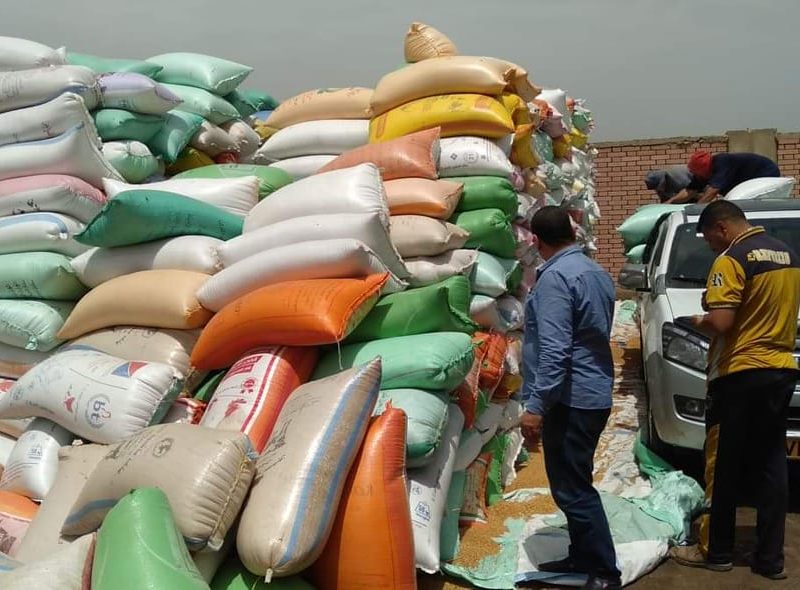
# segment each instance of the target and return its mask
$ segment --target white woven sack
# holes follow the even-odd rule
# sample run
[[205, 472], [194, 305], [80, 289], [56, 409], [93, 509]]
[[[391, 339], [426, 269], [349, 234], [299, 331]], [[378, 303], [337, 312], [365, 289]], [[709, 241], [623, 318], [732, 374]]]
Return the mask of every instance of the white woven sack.
[[241, 120], [233, 120], [221, 125], [221, 127], [232, 139], [239, 154], [240, 160], [252, 158], [258, 149], [261, 142], [261, 138], [250, 125]]
[[38, 501], [44, 499], [55, 481], [58, 469], [58, 454], [60, 448], [70, 444], [75, 437], [72, 433], [55, 423], [44, 418], [35, 418], [19, 438], [6, 463], [0, 481], [0, 489], [19, 494]]
[[102, 283], [119, 276], [146, 270], [183, 270], [200, 272], [211, 275], [220, 269], [218, 249], [224, 242], [214, 237], [188, 235], [124, 247], [114, 248], [93, 248], [74, 258], [71, 264], [82, 283], [92, 288]]
[[[195, 199], [215, 206], [237, 215], [244, 216], [258, 203], [259, 185], [258, 178], [254, 176], [248, 176], [239, 178], [221, 179], [189, 179], [175, 178], [163, 181], [149, 183], [143, 188], [171, 192]], [[115, 180], [106, 179], [103, 183], [103, 187], [109, 199], [113, 198], [123, 191], [135, 189], [139, 187]]]
[[84, 224], [68, 216], [55, 213], [24, 213], [0, 218], [0, 254], [43, 251], [55, 252], [70, 256], [76, 256], [86, 251], [89, 247], [74, 240], [73, 236], [84, 229]]
[[440, 139], [439, 175], [443, 178], [457, 176], [497, 176], [507, 178], [513, 173], [513, 166], [501, 147], [489, 139], [469, 136], [460, 136]]
[[[198, 299], [205, 309], [217, 312], [240, 297], [258, 288], [283, 281], [329, 278], [349, 278], [385, 273], [388, 269], [376, 254], [363, 243], [353, 239], [336, 239], [304, 242], [267, 250], [239, 261], [210, 278], [198, 291]], [[392, 275], [383, 290], [384, 294], [402, 291], [407, 284]]]
[[258, 157], [257, 153], [253, 155], [253, 162], [257, 164], [266, 164], [271, 167], [281, 169], [292, 177], [295, 181], [307, 178], [316, 174], [326, 165], [337, 157], [336, 155], [315, 155], [303, 156], [282, 160], [275, 162], [266, 161]]
[[52, 138], [66, 132], [77, 125], [85, 124], [87, 128], [93, 131], [90, 136], [97, 147], [101, 147], [102, 143], [97, 135], [93, 119], [86, 108], [82, 98], [76, 94], [67, 92], [43, 104], [0, 114], [0, 146]]
[[408, 471], [409, 501], [414, 540], [415, 558], [417, 568], [427, 573], [434, 573], [440, 570], [440, 537], [441, 523], [447, 507], [446, 502], [464, 421], [464, 417], [458, 406], [451, 404], [448, 411], [448, 421], [443, 432], [441, 441], [427, 466]]
[[364, 164], [353, 167], [337, 170], [313, 176], [278, 189], [252, 209], [245, 219], [244, 232], [298, 217], [314, 215], [344, 213], [378, 213], [387, 224], [389, 215], [387, 199], [380, 173], [374, 164]]
[[225, 269], [240, 260], [270, 249], [308, 241], [350, 238], [362, 242], [374, 252], [394, 275], [401, 279], [408, 278], [408, 272], [399, 254], [392, 244], [381, 213], [356, 213], [306, 216], [287, 220], [247, 232], [228, 241], [219, 248], [219, 255]]
[[238, 153], [238, 147], [234, 138], [223, 128], [208, 121], [204, 120], [201, 125], [200, 129], [193, 135], [190, 141], [190, 145], [195, 148], [214, 158], [220, 154], [226, 152]]
[[101, 187], [103, 178], [122, 180], [121, 176], [105, 158], [97, 146], [96, 133], [85, 124], [81, 124], [54, 138], [10, 145], [0, 147], [0, 180], [19, 177], [46, 174], [64, 174], [79, 177], [95, 187]]
[[411, 287], [421, 287], [437, 283], [456, 275], [470, 276], [478, 258], [478, 251], [469, 249], [455, 249], [436, 256], [411, 258], [405, 259], [405, 263], [410, 275], [408, 282]]
[[5, 36], [0, 36], [0, 71], [12, 71], [29, 69], [53, 65], [62, 65], [66, 63], [66, 47], [55, 49], [43, 44], [25, 39]]
[[82, 97], [88, 110], [94, 109], [100, 103], [100, 92], [95, 73], [88, 68], [82, 66], [60, 65], [0, 73], [0, 113], [45, 103], [65, 92], [72, 92]]
[[268, 160], [274, 161], [301, 156], [316, 155], [337, 155], [369, 143], [369, 120], [321, 120], [300, 123], [283, 128], [268, 138], [258, 151], [258, 157]]
[[88, 441], [110, 444], [129, 437], [162, 418], [179, 392], [181, 383], [178, 375], [172, 367], [159, 363], [131, 362], [90, 349], [74, 349], [59, 352], [35, 367], [20, 378], [6, 395], [0, 396], [0, 417], [11, 418], [46, 417]]

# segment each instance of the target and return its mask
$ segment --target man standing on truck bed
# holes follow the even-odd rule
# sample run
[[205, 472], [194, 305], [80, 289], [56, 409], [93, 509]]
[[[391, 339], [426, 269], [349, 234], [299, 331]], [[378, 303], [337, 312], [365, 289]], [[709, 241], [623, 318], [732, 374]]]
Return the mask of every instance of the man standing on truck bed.
[[693, 177], [693, 183], [666, 202], [671, 203], [682, 203], [690, 201], [702, 190], [697, 202], [706, 203], [726, 194], [740, 183], [757, 178], [781, 176], [779, 167], [770, 159], [754, 153], [719, 153], [712, 155], [709, 151], [698, 150], [691, 157], [688, 163], [688, 168]]
[[730, 201], [719, 200], [708, 205], [700, 216], [697, 229], [718, 256], [709, 273], [702, 306], [708, 313], [692, 318], [696, 327], [713, 334], [708, 361], [705, 457], [706, 496], [711, 510], [701, 521], [699, 545], [675, 547], [671, 553], [674, 560], [683, 565], [721, 571], [732, 570], [737, 493], [742, 487], [744, 465], [753, 469], [756, 484], [757, 544], [751, 565], [753, 572], [774, 580], [784, 579], [784, 537], [788, 495], [788, 471], [785, 445], [788, 409], [800, 372], [794, 355], [800, 292], [800, 259], [786, 244], [767, 235], [763, 228], [750, 226], [742, 210]]

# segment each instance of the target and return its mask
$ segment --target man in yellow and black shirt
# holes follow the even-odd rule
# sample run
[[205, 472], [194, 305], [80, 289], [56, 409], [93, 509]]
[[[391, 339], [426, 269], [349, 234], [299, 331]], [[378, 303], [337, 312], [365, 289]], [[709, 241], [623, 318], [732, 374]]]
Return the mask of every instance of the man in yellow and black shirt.
[[737, 495], [742, 486], [743, 467], [747, 466], [755, 470], [757, 486], [757, 546], [751, 566], [753, 571], [771, 579], [785, 579], [783, 546], [788, 495], [788, 478], [785, 440], [788, 408], [799, 375], [794, 353], [800, 297], [800, 259], [786, 244], [766, 234], [763, 228], [750, 226], [740, 208], [730, 201], [715, 201], [705, 208], [698, 222], [698, 229], [717, 256], [709, 274], [703, 304], [706, 314], [692, 319], [698, 328], [713, 334], [709, 355], [706, 424], [706, 494], [711, 510], [701, 521], [699, 546], [675, 547], [671, 554], [678, 563], [720, 571], [732, 569]]

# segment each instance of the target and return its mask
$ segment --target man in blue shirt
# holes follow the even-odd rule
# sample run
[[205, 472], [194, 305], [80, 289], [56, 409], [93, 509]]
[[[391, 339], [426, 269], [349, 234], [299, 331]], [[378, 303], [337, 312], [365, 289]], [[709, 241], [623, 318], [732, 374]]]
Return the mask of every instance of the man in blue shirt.
[[541, 209], [532, 217], [531, 226], [540, 255], [547, 261], [539, 270], [536, 284], [526, 303], [525, 334], [523, 349], [524, 380], [523, 397], [525, 408], [522, 424], [522, 432], [529, 448], [535, 447], [541, 437], [547, 474], [554, 500], [567, 517], [571, 544], [568, 558], [538, 565], [540, 571], [589, 574], [589, 580], [584, 587], [593, 590], [620, 588], [620, 575], [607, 519], [598, 494], [592, 484], [593, 458], [601, 434], [610, 414], [613, 379], [613, 362], [609, 340], [612, 323], [615, 293], [613, 281], [607, 272], [587, 257], [575, 243], [575, 237], [567, 211], [561, 207], [549, 206]]
[[648, 189], [654, 191], [657, 195], [661, 203], [668, 201], [677, 195], [692, 184], [693, 179], [687, 165], [673, 165], [660, 170], [649, 171], [645, 178], [645, 184]]

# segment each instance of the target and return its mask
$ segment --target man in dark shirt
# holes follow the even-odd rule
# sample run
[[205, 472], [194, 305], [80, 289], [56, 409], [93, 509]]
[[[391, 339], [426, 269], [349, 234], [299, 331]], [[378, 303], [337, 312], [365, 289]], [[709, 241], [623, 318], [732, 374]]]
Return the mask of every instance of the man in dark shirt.
[[724, 153], [712, 154], [703, 150], [698, 150], [691, 157], [688, 164], [689, 169], [696, 181], [668, 202], [679, 203], [688, 201], [693, 193], [703, 189], [703, 193], [698, 200], [699, 203], [706, 203], [726, 194], [736, 186], [751, 179], [769, 177], [781, 177], [780, 168], [770, 159], [760, 155], [751, 153]]
[[655, 170], [648, 173], [645, 178], [645, 184], [648, 189], [654, 191], [658, 195], [660, 202], [664, 203], [692, 184], [693, 178], [686, 164], [669, 166], [662, 170]]

